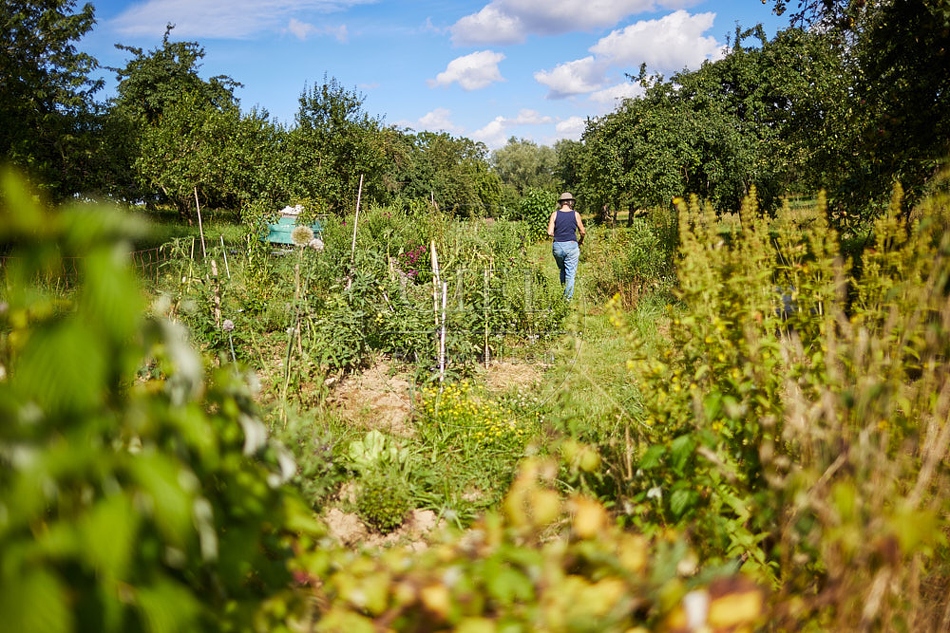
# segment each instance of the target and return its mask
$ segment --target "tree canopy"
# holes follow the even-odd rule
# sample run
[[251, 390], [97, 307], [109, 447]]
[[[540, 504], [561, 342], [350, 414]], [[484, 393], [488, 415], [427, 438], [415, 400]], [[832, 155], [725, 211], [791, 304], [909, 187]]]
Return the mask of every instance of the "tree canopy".
[[189, 220], [196, 197], [208, 205], [239, 210], [251, 205], [276, 208], [305, 200], [316, 212], [338, 214], [354, 207], [356, 198], [383, 204], [406, 198], [425, 200], [449, 212], [467, 215], [505, 215], [528, 190], [574, 190], [587, 210], [648, 207], [667, 204], [673, 196], [694, 193], [723, 208], [735, 208], [753, 184], [767, 207], [784, 195], [828, 190], [830, 204], [870, 216], [877, 213], [895, 181], [900, 181], [912, 207], [950, 152], [950, 75], [946, 74], [950, 11], [947, 0], [890, 0], [868, 3], [858, 0], [771, 0], [773, 11], [790, 15], [791, 25], [769, 40], [761, 27], [737, 28], [724, 57], [664, 78], [642, 68], [628, 76], [644, 85], [644, 96], [622, 102], [613, 112], [589, 120], [581, 140], [559, 140], [553, 148], [515, 137], [493, 151], [472, 139], [386, 126], [383, 117], [366, 112], [363, 96], [325, 75], [321, 85], [303, 88], [294, 125], [273, 123], [266, 111], [242, 111], [234, 91], [240, 84], [228, 76], [203, 77], [200, 68], [205, 52], [198, 42], [174, 41], [170, 24], [156, 49], [116, 45], [131, 56], [121, 68], [111, 68], [118, 80], [115, 97], [101, 104], [94, 99], [103, 82], [89, 78], [98, 62], [75, 47], [96, 21], [91, 3], [77, 10], [74, 0], [46, 0], [37, 4], [11, 0], [0, 7], [0, 158], [25, 170], [53, 199], [104, 194], [121, 200], [173, 204]]
[[46, 0], [39, 2], [5, 0], [0, 6], [0, 156], [31, 174], [36, 183], [56, 199], [66, 198], [84, 183], [96, 150], [93, 136], [96, 108], [93, 97], [102, 87], [101, 81], [91, 79], [89, 75], [98, 65], [94, 58], [77, 50], [76, 43], [94, 26], [94, 7], [88, 3], [76, 12], [74, 0]]

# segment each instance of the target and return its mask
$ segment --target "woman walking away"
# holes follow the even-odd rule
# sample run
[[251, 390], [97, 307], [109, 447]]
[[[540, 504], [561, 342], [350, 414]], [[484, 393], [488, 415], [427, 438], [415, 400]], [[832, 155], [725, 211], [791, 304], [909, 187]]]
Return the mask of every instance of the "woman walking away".
[[559, 268], [561, 284], [564, 288], [564, 297], [570, 301], [573, 295], [575, 277], [578, 264], [580, 251], [579, 246], [583, 243], [586, 233], [580, 214], [574, 210], [575, 200], [572, 194], [568, 192], [563, 192], [558, 199], [558, 209], [551, 214], [547, 230], [548, 235], [553, 238], [552, 252]]

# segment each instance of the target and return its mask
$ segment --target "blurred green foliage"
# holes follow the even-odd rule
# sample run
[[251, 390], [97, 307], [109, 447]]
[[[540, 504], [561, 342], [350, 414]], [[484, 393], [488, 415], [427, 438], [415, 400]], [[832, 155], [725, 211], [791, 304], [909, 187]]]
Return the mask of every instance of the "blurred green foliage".
[[[69, 631], [285, 631], [284, 617], [296, 598], [289, 590], [292, 534], [321, 534], [308, 508], [291, 489], [282, 484], [296, 469], [288, 450], [270, 440], [257, 412], [248, 378], [229, 365], [209, 373], [179, 326], [147, 314], [145, 297], [129, 265], [128, 244], [146, 228], [113, 209], [80, 207], [46, 210], [15, 176], [4, 176], [0, 240], [5, 255], [0, 310], [0, 530], [0, 610], [3, 630], [58, 633]], [[67, 260], [76, 268], [70, 292], [64, 296], [51, 281], [63, 275]]]

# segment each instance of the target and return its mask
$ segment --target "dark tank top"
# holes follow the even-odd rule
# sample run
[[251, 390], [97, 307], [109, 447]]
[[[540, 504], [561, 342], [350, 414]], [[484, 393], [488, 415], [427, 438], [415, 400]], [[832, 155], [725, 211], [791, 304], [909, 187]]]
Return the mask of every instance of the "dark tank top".
[[577, 224], [574, 210], [567, 212], [558, 210], [556, 213], [553, 241], [558, 242], [565, 242], [576, 241], [576, 232]]

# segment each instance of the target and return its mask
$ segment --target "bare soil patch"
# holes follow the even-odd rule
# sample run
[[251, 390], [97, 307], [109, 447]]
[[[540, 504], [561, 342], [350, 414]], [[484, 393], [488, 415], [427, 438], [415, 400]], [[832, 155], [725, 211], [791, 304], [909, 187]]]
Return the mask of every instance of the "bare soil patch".
[[428, 536], [443, 523], [432, 510], [412, 510], [399, 528], [387, 534], [383, 534], [370, 530], [356, 514], [345, 512], [338, 508], [331, 508], [324, 514], [324, 520], [332, 536], [345, 547], [358, 548], [363, 547], [373, 549], [401, 545], [413, 551], [420, 551], [428, 547]]
[[[367, 430], [375, 429], [403, 437], [410, 437], [414, 433], [413, 424], [415, 386], [409, 371], [400, 368], [387, 359], [381, 359], [363, 373], [347, 376], [332, 386], [326, 404], [344, 420]], [[346, 547], [361, 547], [376, 548], [403, 545], [417, 551], [425, 548], [433, 531], [443, 524], [432, 510], [413, 510], [399, 528], [388, 534], [381, 534], [367, 527], [357, 515], [342, 509], [351, 506], [354, 490], [345, 488], [341, 491], [339, 503], [325, 512], [324, 519], [333, 537]], [[538, 386], [542, 377], [542, 368], [526, 363], [500, 361], [492, 363], [479, 376], [491, 394], [500, 394], [515, 390], [532, 390]]]
[[407, 371], [394, 370], [390, 362], [384, 359], [360, 374], [347, 376], [334, 386], [327, 399], [327, 404], [341, 415], [344, 420], [368, 429], [376, 429], [404, 437], [412, 435], [411, 419], [413, 414], [412, 387], [411, 377]]
[[485, 380], [486, 388], [491, 392], [497, 394], [512, 390], [530, 390], [537, 387], [542, 377], [540, 369], [535, 365], [503, 361], [490, 363], [485, 373]]

